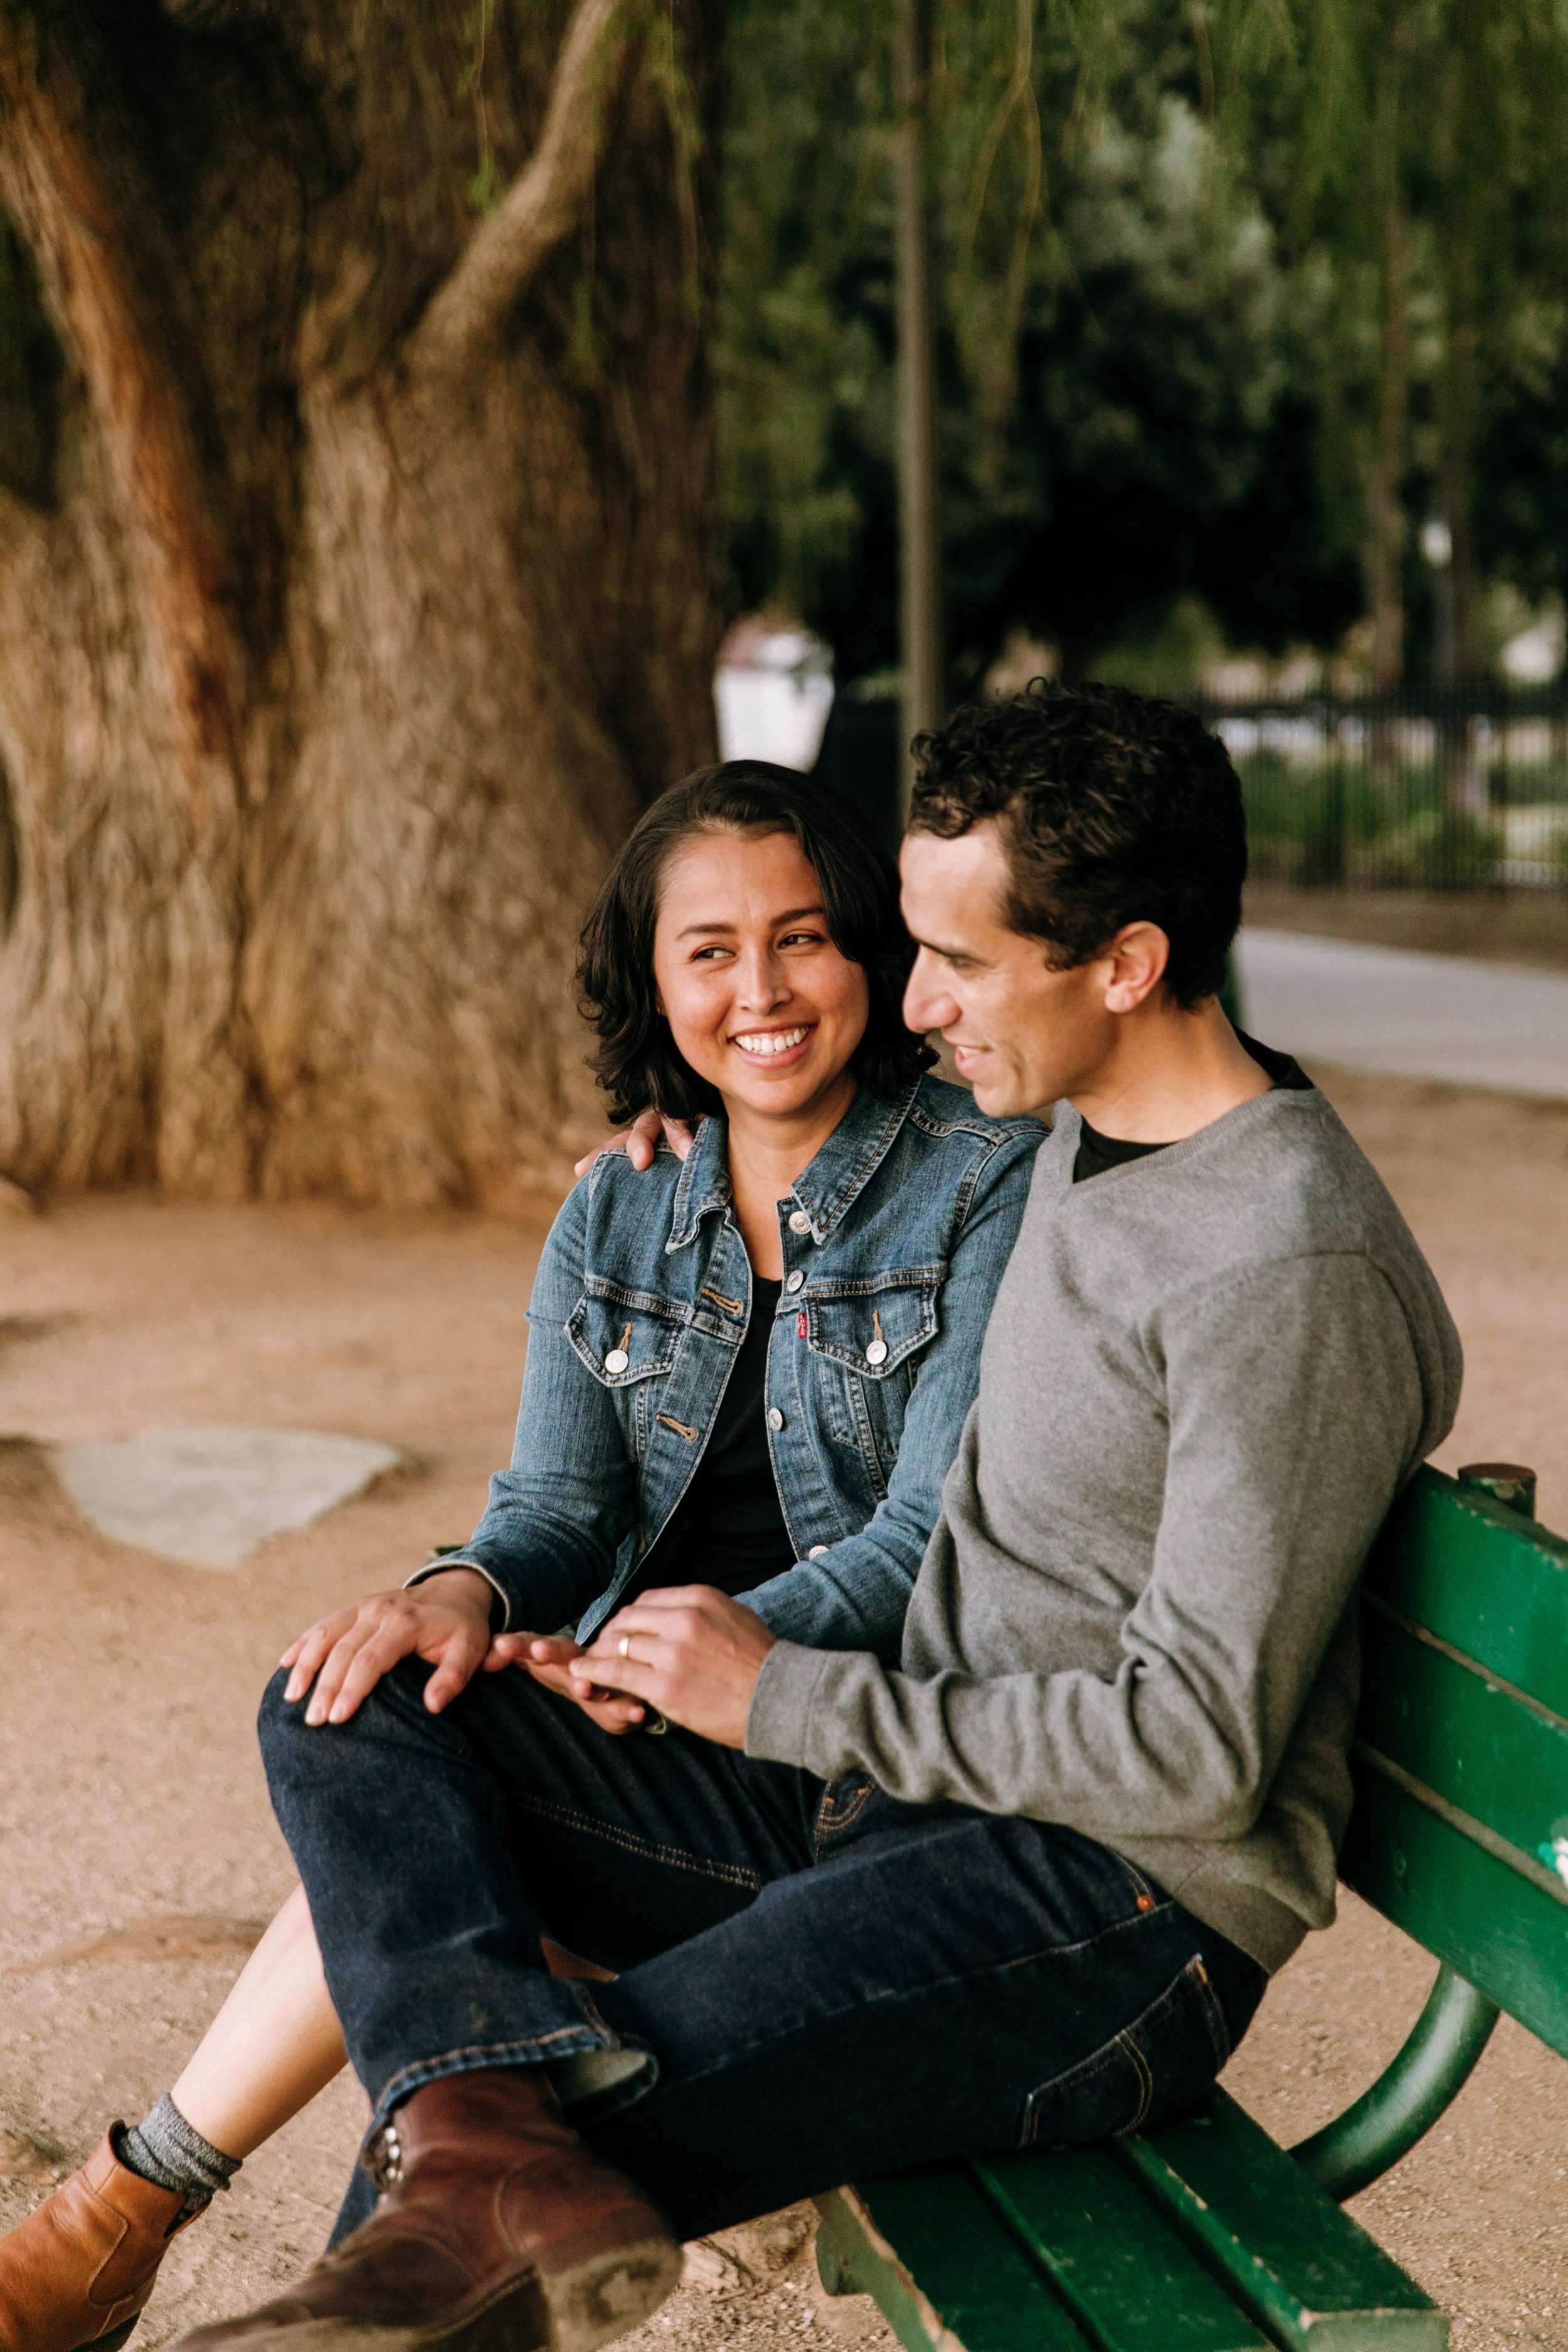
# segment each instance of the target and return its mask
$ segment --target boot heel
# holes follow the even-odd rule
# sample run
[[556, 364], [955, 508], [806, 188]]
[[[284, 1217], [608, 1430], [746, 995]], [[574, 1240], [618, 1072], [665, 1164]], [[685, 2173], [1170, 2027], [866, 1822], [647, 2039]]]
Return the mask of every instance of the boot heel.
[[142, 2315], [139, 2314], [115, 2330], [80, 2347], [80, 2352], [119, 2352], [128, 2340], [138, 2325]]

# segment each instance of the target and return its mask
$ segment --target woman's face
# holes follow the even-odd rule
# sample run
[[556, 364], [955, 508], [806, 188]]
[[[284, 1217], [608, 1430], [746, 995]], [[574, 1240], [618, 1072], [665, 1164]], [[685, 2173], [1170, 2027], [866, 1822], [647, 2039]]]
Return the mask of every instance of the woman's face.
[[816, 875], [792, 834], [761, 835], [723, 831], [698, 835], [673, 853], [664, 869], [654, 949], [654, 971], [659, 1003], [682, 1059], [731, 1104], [785, 1117], [805, 1111], [840, 1081], [865, 1031], [869, 1008], [865, 971], [841, 954], [829, 935]]

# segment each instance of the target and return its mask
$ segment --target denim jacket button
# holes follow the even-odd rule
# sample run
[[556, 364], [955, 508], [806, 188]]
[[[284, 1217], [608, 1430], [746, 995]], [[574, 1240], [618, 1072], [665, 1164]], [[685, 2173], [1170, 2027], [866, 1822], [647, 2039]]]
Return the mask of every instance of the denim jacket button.
[[829, 1547], [824, 1544], [817, 1544], [809, 1549], [806, 1555], [808, 1559], [814, 1559], [826, 1554]]
[[605, 1370], [613, 1375], [618, 1375], [628, 1370], [629, 1357], [625, 1349], [617, 1348], [610, 1349], [604, 1360]]
[[789, 1274], [784, 1286], [786, 1291], [792, 1294], [798, 1292], [804, 1285], [805, 1276], [801, 1270], [797, 1269]]
[[783, 1430], [785, 1424], [785, 1417], [782, 1411], [775, 1406], [769, 1409], [765, 1417], [770, 1429], [775, 1432]]
[[886, 1361], [889, 1351], [887, 1344], [882, 1339], [873, 1339], [865, 1350], [866, 1362], [878, 1367]]
[[796, 1235], [805, 1235], [811, 1232], [811, 1220], [808, 1213], [803, 1210], [797, 1208], [788, 1218], [788, 1226], [790, 1231]]

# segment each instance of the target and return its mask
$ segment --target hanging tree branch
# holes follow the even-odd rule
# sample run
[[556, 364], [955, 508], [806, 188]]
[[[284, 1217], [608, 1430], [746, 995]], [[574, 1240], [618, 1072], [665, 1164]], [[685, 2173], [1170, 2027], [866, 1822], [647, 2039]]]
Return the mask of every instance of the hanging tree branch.
[[413, 337], [408, 357], [416, 369], [455, 373], [523, 294], [541, 265], [582, 220], [593, 189], [615, 100], [634, 45], [631, 0], [577, 0], [559, 52], [542, 130], [534, 153], [493, 215], [479, 227], [451, 274], [433, 299]]
[[117, 90], [82, 11], [56, 9], [45, 24], [38, 10], [6, 0], [0, 6], [0, 197], [30, 249], [81, 370], [104, 441], [142, 580], [187, 794], [197, 810], [204, 801], [203, 764], [215, 756], [233, 764], [237, 646], [232, 625], [232, 566], [208, 492], [195, 421], [184, 391], [178, 337], [161, 294], [175, 265], [159, 228], [160, 215]]

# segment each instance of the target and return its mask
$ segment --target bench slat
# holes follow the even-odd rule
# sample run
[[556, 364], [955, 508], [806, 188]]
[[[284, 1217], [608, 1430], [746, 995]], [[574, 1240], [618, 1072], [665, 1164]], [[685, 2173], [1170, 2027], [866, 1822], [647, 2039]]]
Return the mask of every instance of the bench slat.
[[871, 2294], [908, 2352], [1086, 2352], [1086, 2341], [1071, 2316], [962, 2166], [951, 2163], [818, 2196], [822, 2234], [856, 2288]]
[[1192, 2252], [1164, 2216], [1104, 2148], [1052, 2149], [973, 2161], [970, 2169], [982, 2189], [1013, 2226], [1102, 2352], [1258, 2352], [1266, 2341], [1210, 2270]]
[[1479, 1493], [1425, 1466], [1393, 1507], [1369, 1558], [1365, 1586], [1393, 1609], [1545, 1706], [1568, 1717], [1568, 1542]]
[[1204, 2106], [1173, 2124], [1116, 2144], [1119, 2157], [1268, 2333], [1293, 2352], [1446, 2352], [1447, 2318], [1363, 2229], [1310, 2181], [1258, 2126], [1217, 2087]]
[[1524, 1704], [1475, 1669], [1446, 1654], [1386, 1616], [1374, 1603], [1363, 1613], [1363, 1701], [1357, 1732], [1362, 1740], [1461, 1811], [1479, 1821], [1533, 1861], [1551, 1845], [1555, 1824], [1568, 1815], [1568, 1723]]
[[1568, 1905], [1363, 1762], [1352, 1763], [1358, 1793], [1340, 1866], [1344, 1881], [1401, 1928], [1497, 2002], [1560, 2054], [1568, 2057]]

